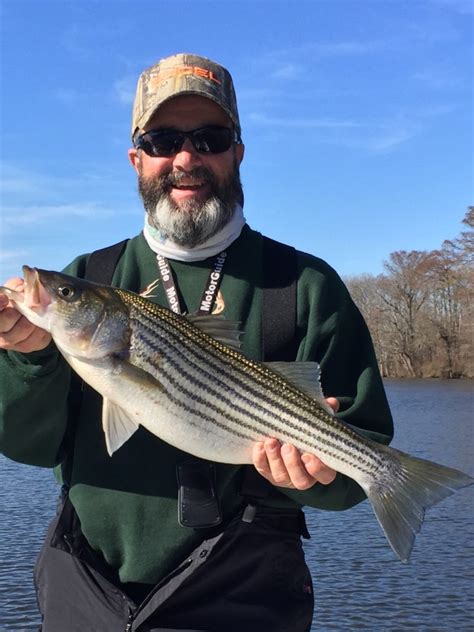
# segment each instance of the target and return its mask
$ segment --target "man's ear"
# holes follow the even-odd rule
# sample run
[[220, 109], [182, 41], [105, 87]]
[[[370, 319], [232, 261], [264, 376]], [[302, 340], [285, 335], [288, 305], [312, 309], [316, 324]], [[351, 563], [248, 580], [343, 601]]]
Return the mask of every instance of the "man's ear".
[[138, 176], [140, 172], [140, 162], [141, 162], [139, 150], [135, 148], [130, 148], [128, 151], [128, 155], [129, 161], [136, 172]]
[[235, 145], [235, 153], [236, 159], [239, 165], [240, 165], [244, 157], [245, 149], [245, 148], [244, 144], [237, 144], [239, 145]]

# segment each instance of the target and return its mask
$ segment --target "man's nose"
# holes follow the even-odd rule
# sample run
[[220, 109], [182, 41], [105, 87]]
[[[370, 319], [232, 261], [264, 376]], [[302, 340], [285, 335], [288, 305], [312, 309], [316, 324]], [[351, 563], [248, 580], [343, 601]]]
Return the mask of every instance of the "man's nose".
[[184, 169], [182, 170], [187, 170], [191, 169], [196, 166], [201, 164], [201, 158], [199, 153], [195, 148], [189, 138], [186, 138], [179, 152], [175, 156], [173, 162], [174, 167]]

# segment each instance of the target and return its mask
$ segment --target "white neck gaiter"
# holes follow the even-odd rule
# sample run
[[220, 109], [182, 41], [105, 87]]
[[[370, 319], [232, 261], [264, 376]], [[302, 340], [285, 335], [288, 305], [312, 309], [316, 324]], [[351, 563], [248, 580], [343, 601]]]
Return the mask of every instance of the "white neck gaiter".
[[144, 237], [152, 251], [168, 259], [187, 262], [201, 261], [217, 254], [223, 251], [238, 238], [246, 222], [241, 205], [236, 205], [234, 213], [231, 220], [217, 233], [203, 243], [193, 248], [188, 248], [179, 245], [168, 239], [163, 237], [158, 230], [150, 225], [148, 221], [148, 215], [145, 213]]

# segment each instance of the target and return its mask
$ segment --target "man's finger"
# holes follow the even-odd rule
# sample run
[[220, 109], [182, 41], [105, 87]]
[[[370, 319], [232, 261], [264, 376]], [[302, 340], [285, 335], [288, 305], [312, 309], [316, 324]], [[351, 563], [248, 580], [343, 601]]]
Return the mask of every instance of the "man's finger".
[[6, 281], [3, 285], [8, 288], [17, 291], [21, 291], [23, 288], [25, 284], [24, 279], [23, 279], [19, 277], [15, 277]]
[[307, 470], [301, 459], [301, 453], [292, 445], [288, 444], [284, 444], [281, 449], [281, 456], [291, 481], [293, 488], [300, 490], [306, 490], [313, 486], [317, 482], [314, 478]]
[[272, 478], [277, 486], [282, 486], [284, 487], [292, 485], [292, 483], [286, 467], [281, 455], [281, 446], [278, 440], [272, 438], [265, 440], [264, 445]]
[[326, 398], [326, 401], [333, 410], [335, 414], [336, 413], [339, 411], [340, 403], [338, 399], [334, 397], [330, 397]]
[[302, 455], [301, 459], [305, 466], [307, 472], [319, 482], [325, 485], [330, 484], [335, 479], [337, 472], [327, 466], [319, 459], [315, 455], [306, 453]]

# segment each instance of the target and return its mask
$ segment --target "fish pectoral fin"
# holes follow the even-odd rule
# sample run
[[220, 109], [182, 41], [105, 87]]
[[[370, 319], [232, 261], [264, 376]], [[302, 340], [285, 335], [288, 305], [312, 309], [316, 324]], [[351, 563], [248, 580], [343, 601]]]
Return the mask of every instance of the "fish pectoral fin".
[[232, 349], [239, 351], [241, 348], [240, 336], [244, 333], [240, 328], [240, 323], [236, 321], [227, 319], [222, 315], [212, 315], [190, 314], [186, 316], [187, 320], [207, 334], [219, 342]]
[[139, 424], [133, 420], [125, 410], [106, 398], [104, 397], [102, 417], [102, 423], [105, 436], [107, 451], [110, 456], [124, 444], [134, 433], [138, 429]]
[[325, 400], [320, 381], [321, 371], [319, 364], [315, 362], [271, 362], [269, 363], [264, 363], [267, 367], [280, 375], [316, 400], [329, 414], [334, 415], [334, 411]]

